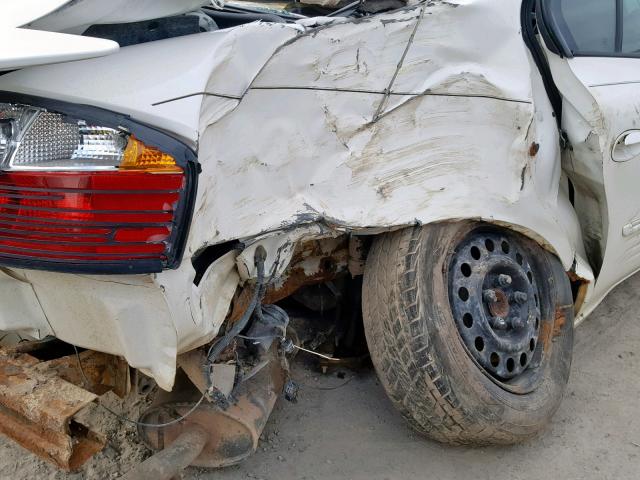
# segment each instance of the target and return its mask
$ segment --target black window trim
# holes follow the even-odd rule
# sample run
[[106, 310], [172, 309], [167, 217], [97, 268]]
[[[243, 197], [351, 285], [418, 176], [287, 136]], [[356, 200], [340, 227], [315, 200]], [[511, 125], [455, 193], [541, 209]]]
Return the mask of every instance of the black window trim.
[[[559, 5], [558, 0], [538, 0], [538, 10], [546, 28], [550, 31], [553, 43], [562, 55], [567, 58], [582, 57], [625, 58], [640, 59], [640, 53], [606, 52], [577, 51], [571, 33], [562, 16], [556, 7]], [[616, 31], [615, 46], [616, 50], [621, 50], [623, 41], [623, 0], [616, 0]]]
[[548, 38], [550, 34], [543, 22], [540, 19], [540, 0], [523, 0], [521, 10], [521, 22], [523, 39], [525, 44], [529, 49], [536, 64], [542, 76], [544, 86], [553, 108], [557, 124], [559, 129], [561, 128], [562, 108], [562, 97], [553, 79], [548, 60], [541, 46], [536, 37], [537, 34], [540, 34], [549, 48], [555, 53], [561, 55], [560, 51], [555, 47], [555, 40]]
[[623, 30], [624, 26], [623, 9], [623, 0], [616, 0], [616, 21], [615, 44], [615, 48], [616, 52], [621, 52], [623, 44]]

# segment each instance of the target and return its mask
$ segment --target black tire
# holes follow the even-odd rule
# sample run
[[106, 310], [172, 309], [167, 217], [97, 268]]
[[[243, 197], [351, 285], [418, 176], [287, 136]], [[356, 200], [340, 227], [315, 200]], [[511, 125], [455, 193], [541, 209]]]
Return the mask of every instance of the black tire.
[[499, 234], [508, 236], [527, 254], [540, 296], [539, 363], [527, 368], [527, 380], [502, 381], [493, 377], [472, 357], [459, 332], [449, 300], [448, 268], [457, 245], [468, 236], [491, 227], [471, 222], [454, 222], [410, 228], [379, 236], [373, 243], [365, 269], [363, 291], [363, 313], [366, 336], [372, 359], [380, 380], [394, 405], [416, 430], [440, 442], [461, 445], [513, 444], [529, 439], [544, 429], [559, 406], [569, 375], [573, 342], [573, 305], [570, 284], [560, 262], [551, 254], [524, 236], [502, 230]]

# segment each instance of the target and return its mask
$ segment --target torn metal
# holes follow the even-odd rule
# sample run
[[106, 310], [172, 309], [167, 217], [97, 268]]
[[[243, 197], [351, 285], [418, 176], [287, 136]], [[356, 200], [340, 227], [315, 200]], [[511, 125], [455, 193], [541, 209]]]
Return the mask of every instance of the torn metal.
[[[586, 258], [580, 226], [566, 190], [560, 188], [561, 168], [557, 124], [541, 78], [520, 34], [520, 3], [507, 0], [456, 0], [413, 3], [399, 9], [361, 18], [322, 17], [290, 23], [260, 21], [226, 29], [132, 46], [103, 58], [24, 69], [0, 77], [0, 90], [35, 94], [117, 111], [174, 134], [196, 150], [202, 170], [185, 254], [179, 269], [152, 275], [92, 276], [12, 269], [2, 272], [0, 330], [27, 330], [39, 338], [50, 334], [83, 347], [125, 357], [128, 363], [154, 377], [162, 389], [172, 389], [178, 355], [212, 341], [230, 312], [233, 317], [247, 294], [238, 291], [254, 281], [253, 252], [259, 244], [268, 251], [266, 268], [275, 278], [267, 294], [270, 302], [289, 295], [301, 285], [327, 280], [361, 264], [349, 254], [349, 236], [379, 233], [412, 225], [459, 219], [476, 219], [506, 226], [528, 235], [559, 256], [568, 271], [577, 259]], [[244, 250], [232, 250], [213, 260], [196, 286], [193, 262], [208, 247], [237, 240]], [[582, 263], [585, 279], [591, 274], [587, 262]], [[320, 250], [305, 251], [307, 245], [319, 245]]]

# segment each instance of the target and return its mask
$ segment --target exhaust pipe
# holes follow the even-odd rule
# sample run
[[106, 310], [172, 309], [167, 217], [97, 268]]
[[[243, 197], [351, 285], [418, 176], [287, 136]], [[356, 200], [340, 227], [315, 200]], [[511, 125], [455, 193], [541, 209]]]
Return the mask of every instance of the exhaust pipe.
[[[184, 434], [196, 429], [202, 429], [207, 435], [206, 443], [190, 461], [188, 465], [211, 468], [223, 467], [237, 464], [252, 454], [257, 448], [259, 439], [284, 385], [284, 373], [277, 355], [272, 354], [259, 371], [239, 385], [232, 395], [232, 403], [225, 409], [210, 403], [203, 403], [181, 422], [163, 428], [139, 427], [139, 433], [144, 442], [152, 449], [162, 451], [155, 455], [161, 455], [166, 448], [171, 448]], [[180, 417], [193, 408], [193, 402], [181, 402], [171, 401], [151, 408], [143, 416], [139, 421], [146, 424], [163, 424]], [[163, 479], [155, 474], [154, 480]]]
[[202, 451], [208, 440], [208, 433], [204, 430], [196, 426], [192, 426], [177, 437], [169, 447], [157, 453], [140, 464], [119, 479], [122, 480], [169, 480], [175, 477], [185, 468], [191, 464], [194, 460]]
[[[223, 467], [237, 464], [255, 452], [262, 432], [279, 396], [283, 392], [285, 377], [284, 366], [286, 362], [279, 354], [279, 347], [273, 342], [278, 338], [283, 338], [288, 322], [288, 315], [280, 308], [273, 305], [261, 306], [247, 335], [251, 342], [248, 346], [261, 360], [241, 381], [229, 397], [223, 394], [221, 403], [198, 402], [195, 407], [193, 397], [183, 401], [179, 397], [191, 394], [186, 390], [178, 389], [167, 398], [148, 410], [142, 415], [138, 428], [139, 435], [150, 448], [161, 451], [137, 467], [128, 478], [161, 480], [175, 475], [175, 468], [184, 468], [188, 465], [211, 468]], [[202, 365], [196, 355], [184, 360], [183, 369], [189, 377], [193, 377], [192, 383], [202, 391], [206, 391], [200, 383], [193, 366]], [[210, 351], [204, 361], [207, 366], [219, 355]], [[225, 338], [237, 335], [235, 325]], [[203, 431], [207, 440], [201, 445]], [[170, 476], [161, 476], [165, 470]], [[165, 425], [158, 428], [152, 425]], [[195, 368], [196, 373], [203, 370]]]

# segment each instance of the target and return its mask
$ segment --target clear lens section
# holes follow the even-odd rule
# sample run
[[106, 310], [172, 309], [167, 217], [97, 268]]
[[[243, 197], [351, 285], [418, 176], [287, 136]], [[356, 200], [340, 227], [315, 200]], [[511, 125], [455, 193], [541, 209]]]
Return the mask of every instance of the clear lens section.
[[39, 110], [29, 107], [0, 103], [0, 167], [5, 167], [9, 159], [13, 154], [17, 148], [21, 133], [26, 130], [37, 114]]
[[94, 170], [115, 169], [120, 165], [128, 140], [128, 135], [124, 132], [110, 128], [88, 125], [83, 121], [70, 120], [59, 114], [24, 106], [0, 104], [0, 165], [3, 170]]
[[7, 154], [12, 135], [13, 128], [12, 124], [9, 120], [5, 121], [0, 119], [0, 163]]
[[53, 166], [70, 159], [80, 141], [80, 137], [77, 125], [62, 122], [62, 116], [45, 112], [41, 112], [28, 131], [21, 140], [15, 154], [10, 163], [10, 167], [24, 167]]
[[127, 136], [123, 132], [105, 127], [90, 126], [81, 121], [72, 123], [65, 121], [61, 115], [48, 112], [40, 112], [31, 127], [22, 139], [10, 164], [11, 170], [22, 169], [71, 169], [75, 170], [90, 169], [115, 168], [119, 165], [127, 144]]

